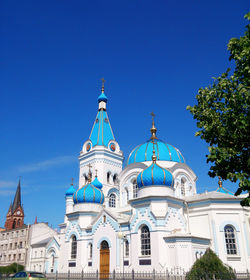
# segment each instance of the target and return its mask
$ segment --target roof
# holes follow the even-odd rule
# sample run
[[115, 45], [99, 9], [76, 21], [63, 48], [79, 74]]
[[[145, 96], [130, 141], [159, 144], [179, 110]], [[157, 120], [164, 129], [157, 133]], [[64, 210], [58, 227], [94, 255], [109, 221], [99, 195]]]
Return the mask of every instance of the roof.
[[108, 145], [111, 140], [115, 140], [113, 133], [106, 110], [102, 109], [98, 111], [98, 112], [91, 131], [89, 139], [91, 140], [93, 146], [99, 145], [100, 146], [104, 146], [108, 147]]
[[155, 147], [155, 149], [157, 160], [164, 161], [170, 161], [182, 163], [186, 163], [185, 162], [184, 158], [179, 150], [173, 146], [157, 138], [153, 139], [151, 139], [144, 143], [134, 148], [130, 154], [127, 161], [127, 165], [137, 162], [152, 161], [153, 147]]
[[33, 247], [37, 247], [48, 244], [52, 237], [51, 237], [44, 239], [30, 245]]
[[192, 196], [186, 197], [186, 201], [189, 202], [193, 202], [205, 200], [211, 200], [209, 199], [216, 200], [220, 200], [222, 199], [236, 201], [240, 201], [242, 198], [240, 196], [236, 197], [231, 195], [231, 194], [219, 192], [217, 191], [213, 191], [211, 192], [207, 192], [199, 194], [194, 195]]
[[13, 214], [15, 210], [20, 206], [21, 206], [21, 193], [20, 178], [19, 181], [16, 192], [14, 200], [11, 208], [11, 211]]

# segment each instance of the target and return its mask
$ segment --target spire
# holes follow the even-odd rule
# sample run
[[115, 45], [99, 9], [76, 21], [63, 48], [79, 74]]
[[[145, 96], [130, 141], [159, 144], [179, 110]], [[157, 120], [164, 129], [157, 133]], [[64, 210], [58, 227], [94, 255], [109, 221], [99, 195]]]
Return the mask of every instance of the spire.
[[98, 112], [91, 131], [89, 139], [91, 140], [93, 146], [99, 145], [100, 146], [108, 146], [108, 144], [111, 140], [115, 140], [113, 132], [111, 127], [106, 109], [107, 98], [104, 93], [104, 79], [102, 79], [102, 88], [100, 96], [98, 97], [99, 107]]
[[150, 130], [151, 132], [151, 139], [156, 139], [157, 138], [156, 135], [157, 130], [155, 126], [154, 119], [155, 115], [153, 112], [149, 114], [152, 116], [152, 126]]
[[20, 205], [21, 207], [21, 190], [20, 183], [20, 179], [19, 177], [19, 182], [17, 188], [15, 196], [12, 207], [12, 214]]
[[38, 223], [37, 219], [37, 215], [34, 222], [34, 224], [37, 224]]
[[9, 212], [12, 213], [12, 202], [11, 202], [9, 207], [8, 214]]
[[104, 83], [107, 82], [103, 79], [105, 78], [100, 79], [102, 80], [102, 88], [101, 93], [104, 93]]

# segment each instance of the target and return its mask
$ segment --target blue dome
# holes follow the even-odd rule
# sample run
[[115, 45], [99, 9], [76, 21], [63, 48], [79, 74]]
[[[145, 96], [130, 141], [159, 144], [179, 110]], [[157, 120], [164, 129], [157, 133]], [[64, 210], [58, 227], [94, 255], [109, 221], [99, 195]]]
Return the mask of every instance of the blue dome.
[[94, 185], [96, 188], [101, 189], [102, 189], [103, 185], [102, 184], [98, 179], [96, 176], [94, 180], [91, 184]]
[[173, 177], [171, 172], [159, 166], [156, 162], [152, 162], [152, 164], [147, 168], [140, 173], [137, 177], [137, 184], [139, 188], [156, 185], [162, 185], [170, 187], [172, 187], [174, 182]]
[[74, 192], [76, 191], [74, 187], [73, 186], [72, 184], [65, 193], [65, 195], [66, 197], [73, 196]]
[[104, 195], [102, 191], [94, 186], [92, 183], [88, 183], [88, 184], [84, 186], [76, 191], [75, 192], [73, 196], [74, 203], [96, 203], [103, 204], [104, 200]]
[[101, 101], [107, 102], [107, 98], [105, 94], [104, 93], [103, 91], [99, 96], [98, 98], [98, 102], [102, 102]]
[[156, 154], [157, 160], [164, 161], [171, 161], [175, 162], [184, 163], [185, 162], [184, 158], [179, 150], [173, 146], [169, 144], [168, 144], [161, 140], [156, 138], [157, 139], [151, 139], [146, 142], [146, 143], [139, 145], [135, 148], [131, 152], [127, 161], [127, 165], [137, 162], [151, 161], [152, 154], [153, 150], [153, 144], [154, 142]]

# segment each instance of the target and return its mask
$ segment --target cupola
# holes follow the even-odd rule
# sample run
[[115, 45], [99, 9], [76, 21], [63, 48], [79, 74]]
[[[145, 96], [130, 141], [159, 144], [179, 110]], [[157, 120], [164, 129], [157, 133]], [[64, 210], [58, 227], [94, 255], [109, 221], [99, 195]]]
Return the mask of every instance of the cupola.
[[142, 188], [152, 186], [160, 186], [173, 187], [174, 183], [174, 181], [172, 173], [166, 169], [159, 166], [156, 162], [156, 157], [155, 152], [153, 149], [152, 163], [151, 165], [141, 172], [139, 174], [137, 177], [137, 184], [140, 190], [140, 188]]
[[72, 178], [72, 182], [70, 186], [65, 193], [65, 196], [68, 197], [72, 197], [75, 191], [76, 191], [73, 185], [73, 180]]
[[151, 132], [151, 138], [143, 144], [139, 145], [133, 149], [129, 156], [127, 161], [127, 165], [137, 162], [142, 162], [151, 161], [152, 154], [153, 150], [153, 147], [155, 147], [156, 153], [156, 157], [157, 161], [169, 161], [181, 163], [185, 163], [185, 162], [184, 158], [179, 150], [173, 146], [157, 138], [156, 134], [157, 130], [155, 126], [154, 119], [155, 114], [151, 113], [152, 117], [152, 126], [150, 130]]
[[86, 185], [74, 192], [73, 196], [73, 200], [75, 204], [82, 203], [92, 203], [103, 204], [104, 200], [104, 195], [102, 191], [93, 184], [93, 181], [91, 184], [91, 171], [89, 170], [88, 178], [88, 182]]
[[91, 184], [95, 186], [96, 188], [101, 189], [102, 189], [103, 185], [102, 184], [98, 179], [97, 175], [97, 171], [96, 169], [96, 174], [95, 178], [92, 182]]

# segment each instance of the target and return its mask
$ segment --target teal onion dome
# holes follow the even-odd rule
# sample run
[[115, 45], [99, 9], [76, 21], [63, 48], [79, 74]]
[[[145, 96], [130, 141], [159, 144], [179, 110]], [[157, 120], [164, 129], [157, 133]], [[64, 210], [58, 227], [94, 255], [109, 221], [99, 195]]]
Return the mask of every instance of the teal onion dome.
[[73, 199], [73, 200], [75, 204], [80, 203], [94, 203], [103, 204], [104, 200], [104, 195], [102, 191], [96, 187], [91, 183], [89, 183], [86, 185], [74, 192]]
[[98, 98], [98, 102], [102, 102], [101, 101], [107, 102], [107, 98], [105, 94], [104, 93], [103, 91], [99, 96]]
[[95, 186], [96, 188], [101, 189], [102, 189], [103, 186], [101, 182], [98, 180], [97, 175], [91, 184]]
[[157, 156], [153, 155], [154, 160], [150, 166], [138, 174], [137, 179], [137, 184], [139, 188], [141, 188], [149, 186], [155, 186], [153, 185], [159, 186], [163, 186], [172, 187], [174, 184], [173, 176], [171, 172], [161, 167], [157, 164], [155, 159], [156, 157]]
[[157, 138], [152, 138], [145, 143], [144, 143], [134, 148], [130, 154], [127, 161], [127, 165], [137, 162], [151, 161], [152, 154], [153, 150], [153, 146], [155, 146], [156, 155], [156, 159], [159, 161], [171, 161], [180, 163], [184, 163], [185, 162], [184, 158], [179, 150], [173, 146]]
[[76, 191], [74, 187], [73, 186], [72, 184], [67, 190], [65, 193], [65, 196], [68, 197], [73, 196], [74, 192]]

